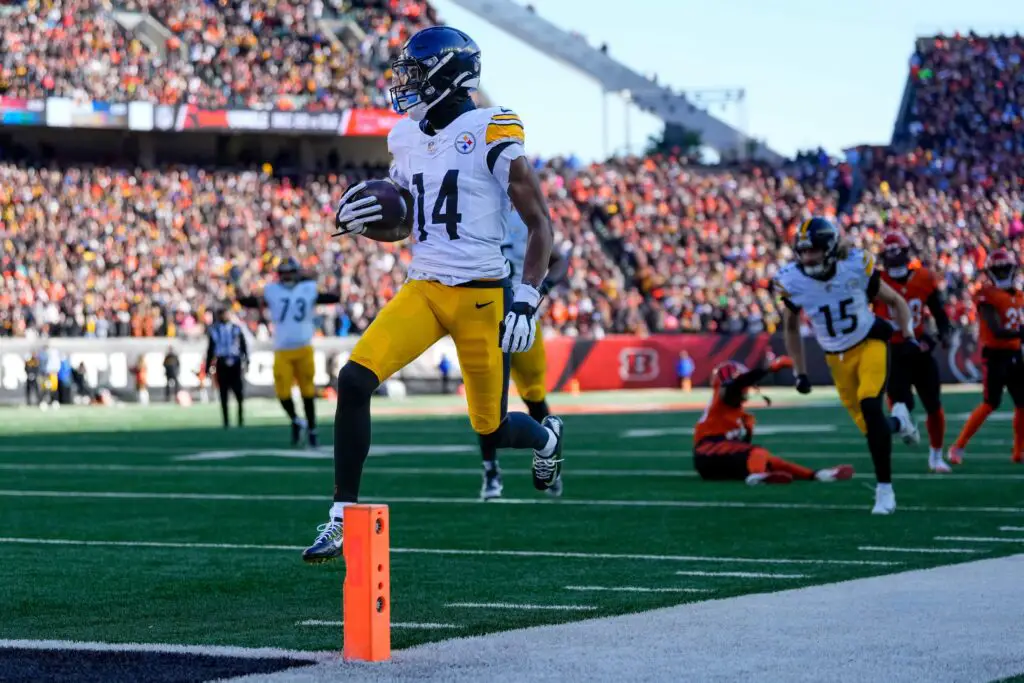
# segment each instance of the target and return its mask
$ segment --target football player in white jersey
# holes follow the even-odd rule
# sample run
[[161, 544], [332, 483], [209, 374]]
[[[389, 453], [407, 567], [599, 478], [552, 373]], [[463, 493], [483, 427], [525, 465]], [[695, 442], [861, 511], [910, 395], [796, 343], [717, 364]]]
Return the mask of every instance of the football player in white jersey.
[[890, 418], [885, 415], [882, 403], [888, 371], [888, 341], [893, 331], [892, 324], [874, 316], [871, 303], [877, 298], [893, 310], [896, 324], [908, 340], [914, 340], [912, 317], [905, 300], [881, 280], [872, 253], [841, 245], [838, 229], [826, 219], [817, 217], [803, 222], [798, 231], [795, 248], [798, 260], [783, 267], [776, 275], [774, 285], [785, 307], [783, 324], [787, 353], [794, 359], [797, 391], [804, 394], [811, 392], [800, 329], [800, 311], [805, 313], [823, 350], [840, 399], [867, 440], [877, 479], [876, 496], [873, 514], [889, 514], [895, 511], [896, 502], [891, 482], [892, 433], [897, 432], [907, 443], [916, 443], [920, 436], [905, 404], [897, 403], [892, 406]]
[[[546, 398], [546, 355], [539, 316], [536, 322], [536, 340], [528, 351], [511, 355], [511, 378], [531, 417], [540, 423], [551, 414]], [[502, 251], [510, 267], [513, 287], [521, 283], [528, 236], [527, 226], [518, 213], [513, 211], [506, 224]], [[499, 498], [504, 490], [496, 450], [492, 444], [481, 442], [481, 452], [484, 471], [480, 498], [487, 500]], [[547, 274], [539, 289], [542, 297], [565, 278], [568, 272], [568, 260], [552, 251]], [[562, 494], [563, 482], [560, 476], [546, 492], [556, 498]]]
[[[288, 257], [278, 266], [278, 281], [266, 285], [261, 297], [251, 296], [239, 298], [239, 304], [249, 308], [268, 308], [273, 329], [275, 393], [291, 422], [291, 442], [293, 446], [300, 444], [303, 428], [307, 428], [307, 445], [316, 448], [319, 444], [316, 426], [314, 377], [315, 367], [312, 340], [315, 332], [314, 309], [317, 304], [339, 303], [340, 298], [337, 294], [319, 293], [315, 281], [302, 276], [299, 264], [294, 258]], [[292, 387], [297, 383], [303, 403], [305, 421], [298, 417], [292, 397]]]
[[[335, 491], [328, 521], [302, 557], [306, 562], [321, 562], [341, 556], [344, 506], [357, 502], [361, 475], [370, 444], [370, 398], [378, 385], [448, 334], [456, 347], [464, 381], [470, 421], [484, 448], [532, 449], [534, 488], [547, 491], [561, 475], [562, 421], [551, 415], [541, 425], [525, 413], [507, 413], [509, 354], [528, 351], [536, 340], [535, 313], [541, 297], [539, 288], [547, 272], [553, 238], [548, 209], [541, 189], [526, 156], [524, 127], [519, 117], [508, 108], [477, 108], [470, 94], [480, 83], [480, 49], [468, 35], [448, 26], [436, 26], [419, 31], [408, 40], [392, 67], [394, 109], [409, 116], [399, 121], [387, 137], [392, 158], [390, 180], [401, 190], [409, 208], [412, 258], [406, 283], [362, 335], [339, 375], [339, 398], [335, 424]], [[384, 210], [375, 195], [358, 199], [359, 183], [343, 195], [336, 219], [338, 234], [361, 234]], [[505, 223], [514, 206], [529, 228], [521, 284], [510, 290], [510, 268], [501, 250]]]

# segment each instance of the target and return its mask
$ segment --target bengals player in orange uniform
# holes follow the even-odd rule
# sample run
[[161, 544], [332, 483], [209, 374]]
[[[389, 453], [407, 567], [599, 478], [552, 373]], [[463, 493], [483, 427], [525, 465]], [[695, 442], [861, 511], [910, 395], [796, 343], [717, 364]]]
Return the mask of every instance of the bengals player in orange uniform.
[[961, 464], [967, 444], [991, 413], [1000, 406], [1004, 387], [1009, 392], [1015, 406], [1013, 420], [1013, 462], [1020, 463], [1024, 452], [1024, 360], [1021, 355], [1022, 321], [1024, 317], [1024, 294], [1016, 286], [1015, 281], [1018, 269], [1018, 261], [1014, 253], [1002, 247], [990, 253], [986, 261], [985, 272], [990, 282], [982, 286], [973, 297], [978, 311], [980, 322], [979, 342], [982, 348], [983, 378], [983, 402], [974, 409], [949, 454], [951, 464]]
[[702, 479], [711, 481], [732, 480], [745, 481], [748, 485], [789, 483], [796, 479], [828, 482], [852, 478], [854, 471], [851, 465], [841, 465], [816, 471], [785, 460], [773, 455], [766, 449], [752, 443], [755, 418], [743, 408], [751, 390], [768, 374], [793, 367], [793, 359], [783, 356], [776, 359], [766, 358], [761, 368], [750, 370], [737, 361], [727, 361], [715, 367], [712, 373], [713, 396], [694, 431], [694, 466]]
[[[890, 404], [903, 403], [912, 411], [914, 407], [913, 389], [915, 388], [927, 415], [926, 422], [930, 441], [929, 470], [936, 473], [948, 473], [952, 471], [943, 459], [943, 443], [945, 435], [946, 422], [941, 400], [941, 383], [938, 365], [932, 353], [937, 344], [935, 339], [926, 332], [925, 325], [928, 311], [935, 322], [938, 333], [938, 342], [944, 348], [948, 348], [951, 327], [937, 278], [926, 267], [911, 268], [910, 243], [904, 233], [888, 232], [883, 239], [882, 261], [884, 265], [882, 280], [905, 299], [911, 312], [913, 330], [917, 343], [909, 343], [900, 330], [895, 330], [890, 341], [890, 372], [886, 389]], [[876, 300], [873, 311], [880, 317], [892, 321], [895, 316], [886, 304]]]

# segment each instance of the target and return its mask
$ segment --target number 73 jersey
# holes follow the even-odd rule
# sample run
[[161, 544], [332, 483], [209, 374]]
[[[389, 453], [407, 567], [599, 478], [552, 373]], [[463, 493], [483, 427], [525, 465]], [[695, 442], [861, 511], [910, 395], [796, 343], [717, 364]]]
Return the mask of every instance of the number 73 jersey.
[[877, 290], [879, 274], [875, 270], [875, 259], [870, 253], [852, 248], [847, 258], [837, 261], [834, 277], [825, 281], [805, 275], [796, 263], [787, 264], [775, 276], [775, 289], [787, 307], [794, 311], [803, 310], [809, 318], [819, 344], [827, 352], [835, 353], [845, 351], [857, 345], [869, 335], [876, 319], [871, 307], [871, 300]]
[[407, 118], [399, 121], [388, 135], [388, 146], [393, 158], [389, 174], [393, 182], [410, 192], [413, 198], [412, 256], [409, 279], [434, 280], [450, 286], [476, 280], [500, 280], [509, 276], [509, 268], [501, 248], [511, 205], [508, 193], [510, 163], [524, 153], [525, 134], [521, 120], [512, 110], [494, 107], [467, 111], [433, 136], [423, 133], [418, 124]]

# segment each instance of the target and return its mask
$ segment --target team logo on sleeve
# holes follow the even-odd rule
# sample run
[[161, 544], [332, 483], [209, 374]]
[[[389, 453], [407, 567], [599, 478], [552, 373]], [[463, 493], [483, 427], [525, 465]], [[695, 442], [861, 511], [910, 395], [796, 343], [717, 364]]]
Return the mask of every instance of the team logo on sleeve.
[[456, 137], [454, 145], [457, 151], [462, 154], [469, 154], [475, 149], [476, 141], [474, 135], [469, 132], [462, 132]]

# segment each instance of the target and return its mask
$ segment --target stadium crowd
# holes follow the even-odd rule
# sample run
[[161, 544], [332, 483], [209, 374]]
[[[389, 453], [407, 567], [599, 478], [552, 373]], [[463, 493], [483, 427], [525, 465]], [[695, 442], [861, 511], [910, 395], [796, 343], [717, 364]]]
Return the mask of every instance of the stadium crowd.
[[[435, 13], [425, 0], [365, 0], [342, 3], [338, 0], [306, 2], [295, 0], [212, 0], [189, 3], [171, 3], [160, 0], [3, 0], [0, 4], [0, 38], [5, 49], [0, 54], [0, 95], [33, 100], [58, 95], [85, 101], [147, 100], [167, 104], [188, 103], [207, 108], [241, 108], [322, 111], [355, 108], [387, 108], [388, 64], [411, 33], [436, 21]], [[127, 29], [117, 20], [118, 12], [145, 13], [160, 23], [165, 38], [158, 44], [151, 33]], [[339, 38], [323, 22], [326, 18], [345, 28]]]
[[[815, 213], [834, 217], [854, 244], [874, 249], [886, 229], [902, 229], [916, 246], [918, 258], [945, 277], [952, 317], [964, 323], [972, 317], [966, 290], [993, 246], [1024, 235], [1024, 151], [1022, 39], [966, 36], [922, 41], [909, 66], [915, 95], [903, 121], [908, 143], [899, 148], [863, 148], [852, 165], [810, 152], [783, 166], [700, 167], [670, 154], [617, 160], [585, 166], [562, 159], [535, 162], [552, 213], [558, 249], [570, 255], [570, 277], [544, 307], [547, 330], [578, 336], [630, 333], [774, 330], [779, 315], [767, 286], [777, 266], [792, 256], [788, 247], [797, 224]], [[319, 325], [325, 335], [362, 331], [404, 278], [405, 249], [360, 239], [330, 239], [334, 209], [345, 188], [367, 172], [280, 178], [270, 168], [216, 172], [184, 167], [153, 169], [41, 165], [25, 160], [0, 163], [0, 335], [191, 336], [201, 334], [212, 309], [237, 295], [259, 292], [283, 254], [294, 254], [325, 288], [342, 292], [343, 303], [324, 308]], [[4, 59], [3, 80], [20, 95], [77, 88], [91, 94], [125, 87], [119, 78], [130, 72], [160, 98], [189, 97], [226, 103], [239, 96], [248, 106], [284, 96], [308, 106], [380, 105], [386, 61], [411, 27], [435, 19], [426, 3], [403, 0], [357, 3], [344, 11], [366, 31], [351, 88], [336, 94], [320, 89], [349, 64], [317, 32], [315, 18], [338, 11], [332, 4], [234, 2], [183, 7], [151, 0], [131, 0], [164, 21], [188, 53], [188, 71], [154, 69], [150, 54], [102, 21], [96, 0], [69, 0], [94, 11], [62, 15], [42, 0], [32, 0], [15, 11], [22, 19], [4, 30], [32, 60]], [[124, 54], [120, 68], [75, 71], [58, 50], [28, 51], [32, 43], [55, 36], [94, 55]]]

